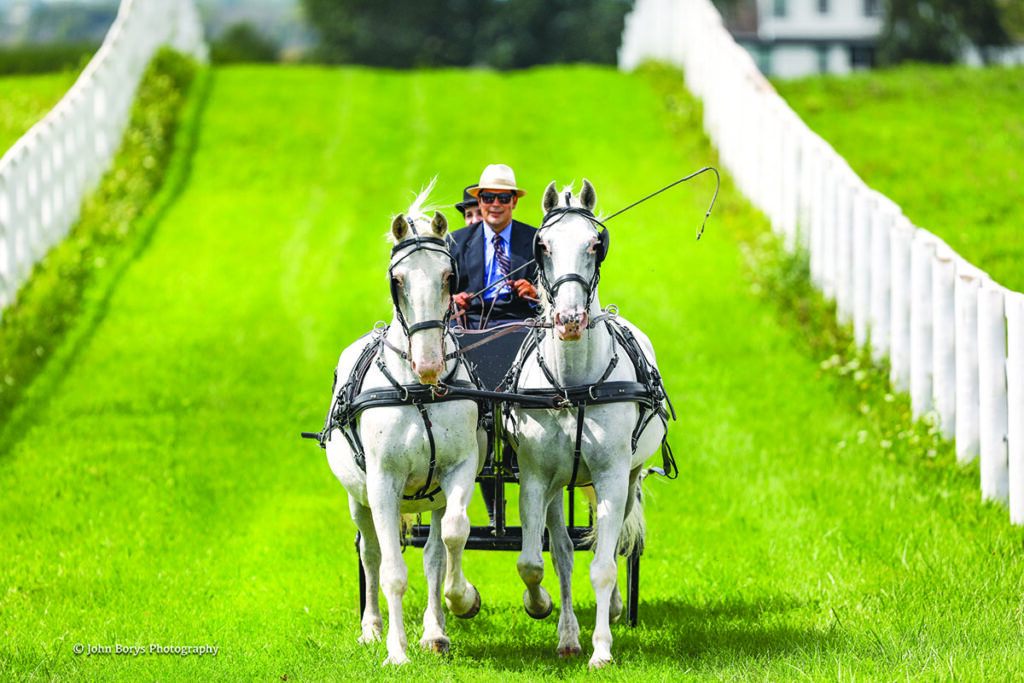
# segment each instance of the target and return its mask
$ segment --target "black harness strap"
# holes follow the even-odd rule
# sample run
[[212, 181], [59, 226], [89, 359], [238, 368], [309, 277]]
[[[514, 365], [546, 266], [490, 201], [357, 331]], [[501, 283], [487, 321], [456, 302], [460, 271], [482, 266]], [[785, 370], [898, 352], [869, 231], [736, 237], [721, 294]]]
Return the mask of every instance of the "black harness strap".
[[574, 449], [573, 465], [571, 477], [568, 485], [570, 488], [575, 487], [578, 474], [582, 451], [581, 447], [586, 403], [580, 403], [578, 407], [577, 418], [577, 424]]
[[441, 491], [440, 485], [430, 492], [430, 488], [436, 467], [436, 451], [431, 422], [422, 401], [417, 400], [413, 402], [419, 412], [427, 433], [430, 449], [430, 457], [427, 477], [423, 487], [418, 491], [412, 495], [403, 495], [403, 499], [413, 501], [415, 500], [426, 499], [433, 501], [435, 496]]
[[[430, 450], [427, 478], [423, 487], [412, 495], [403, 495], [404, 500], [432, 500], [441, 490], [440, 486], [430, 489], [436, 470], [436, 446], [430, 418], [425, 404], [457, 400], [476, 400], [480, 409], [480, 421], [490, 405], [476, 397], [461, 395], [460, 391], [477, 391], [480, 383], [472, 369], [459, 355], [441, 383], [446, 389], [445, 393], [438, 393], [435, 387], [418, 384], [400, 384], [389, 370], [383, 358], [384, 338], [388, 328], [384, 328], [361, 352], [348, 379], [336, 396], [325, 422], [324, 430], [318, 434], [309, 436], [318, 440], [324, 449], [332, 431], [337, 428], [349, 444], [356, 464], [361, 470], [366, 471], [365, 450], [360, 438], [357, 421], [363, 411], [374, 407], [416, 406], [426, 431]], [[374, 363], [391, 386], [362, 390], [362, 386], [370, 366]], [[454, 379], [462, 366], [470, 373], [471, 381]]]
[[[531, 354], [536, 354], [537, 361], [543, 375], [560, 398], [557, 408], [574, 407], [578, 408], [573, 457], [573, 469], [569, 487], [576, 485], [582, 451], [583, 425], [586, 405], [632, 402], [638, 404], [638, 417], [631, 436], [631, 449], [635, 452], [641, 435], [654, 417], [659, 417], [667, 428], [668, 413], [663, 408], [662, 401], [669, 401], [660, 375], [647, 358], [631, 330], [609, 318], [604, 321], [615, 342], [613, 348], [621, 347], [633, 365], [637, 381], [607, 381], [618, 362], [619, 357], [616, 349], [600, 379], [592, 385], [561, 386], [540, 352], [541, 329], [537, 328], [525, 341], [515, 362], [498, 389], [506, 389], [505, 417], [511, 421], [515, 432], [514, 418], [508, 406], [512, 403], [519, 402], [519, 398], [551, 396], [552, 388], [518, 388], [523, 366]], [[666, 438], [662, 442], [663, 469], [656, 470], [673, 480], [679, 473]], [[669, 402], [672, 418], [676, 415]]]

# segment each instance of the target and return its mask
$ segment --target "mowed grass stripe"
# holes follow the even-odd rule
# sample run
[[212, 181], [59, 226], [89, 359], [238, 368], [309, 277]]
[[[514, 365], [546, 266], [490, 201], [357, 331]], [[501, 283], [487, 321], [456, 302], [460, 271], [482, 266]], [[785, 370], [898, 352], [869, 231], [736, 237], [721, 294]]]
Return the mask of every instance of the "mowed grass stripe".
[[[296, 434], [321, 425], [337, 354], [390, 311], [385, 277], [388, 223], [436, 173], [439, 202], [451, 204], [489, 161], [509, 162], [529, 192], [516, 215], [536, 225], [546, 182], [591, 179], [606, 214], [712, 161], [693, 101], [666, 99], [644, 78], [588, 67], [542, 69], [510, 74], [470, 71], [400, 73], [355, 69], [245, 67], [215, 71], [187, 187], [158, 228], [148, 249], [122, 278], [66, 373], [55, 363], [33, 388], [29, 413], [0, 459], [0, 534], [13, 561], [0, 565], [0, 674], [46, 678], [201, 680], [343, 680], [378, 673], [383, 646], [359, 647], [354, 533], [345, 496], [318, 450]], [[696, 180], [615, 219], [600, 294], [651, 335], [679, 416], [670, 435], [682, 473], [677, 482], [649, 481], [647, 550], [642, 564], [641, 623], [636, 631], [616, 626], [612, 678], [695, 678], [970, 677], [1021, 669], [1021, 533], [1007, 525], [1005, 510], [978, 504], [975, 482], [950, 470], [885, 459], [867, 420], [846, 406], [744, 282], [731, 229], [763, 223], [727, 183], [704, 238], [693, 240], [712, 188]], [[559, 679], [584, 675], [585, 661], [557, 661], [554, 619], [537, 623], [523, 614], [514, 553], [468, 552], [465, 570], [484, 595], [484, 612], [472, 622], [449, 620], [454, 655], [448, 663], [419, 652], [398, 679]], [[72, 656], [73, 645], [218, 644], [218, 658]], [[417, 641], [425, 594], [418, 550], [405, 553], [411, 582], [405, 601], [409, 641]], [[578, 555], [574, 586], [586, 650], [594, 622], [586, 554]]]

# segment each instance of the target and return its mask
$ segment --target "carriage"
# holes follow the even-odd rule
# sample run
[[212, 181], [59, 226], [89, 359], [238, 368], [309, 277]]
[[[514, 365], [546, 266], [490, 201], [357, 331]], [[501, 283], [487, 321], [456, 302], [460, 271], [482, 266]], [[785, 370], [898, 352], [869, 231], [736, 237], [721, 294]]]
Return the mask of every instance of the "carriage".
[[[489, 457], [475, 480], [480, 487], [490, 486], [494, 492], [494, 508], [493, 523], [486, 526], [472, 526], [465, 548], [469, 550], [504, 551], [518, 551], [522, 549], [522, 527], [509, 525], [506, 516], [507, 484], [518, 485], [518, 464], [502, 430], [501, 421], [492, 417], [501, 413], [503, 399], [494, 398], [491, 407], [492, 419], [487, 422]], [[491, 391], [498, 391], [529, 331], [528, 326], [507, 323], [482, 330], [461, 330], [458, 335], [466, 356], [475, 367], [482, 386]], [[626, 558], [625, 620], [631, 628], [638, 624], [640, 558], [644, 549], [641, 543], [636, 545]], [[588, 550], [592, 541], [593, 515], [589, 513], [586, 520], [577, 523], [576, 488], [570, 487], [566, 493], [567, 530], [575, 551]], [[410, 547], [423, 548], [427, 541], [430, 527], [419, 521], [409, 529], [404, 541]], [[360, 561], [360, 614], [365, 607], [365, 578]], [[549, 551], [548, 540], [545, 533], [544, 551]], [[658, 473], [667, 474], [664, 468], [654, 468]]]
[[[481, 608], [481, 595], [462, 573], [463, 550], [520, 550], [517, 568], [526, 586], [522, 600], [529, 616], [543, 620], [555, 606], [544, 586], [543, 550], [549, 550], [558, 577], [562, 606], [558, 621], [558, 654], [566, 658], [581, 653], [578, 622], [571, 606], [573, 553], [593, 547], [590, 576], [597, 600], [591, 669], [612, 662], [610, 624], [625, 610], [628, 624], [636, 626], [639, 600], [639, 559], [643, 551], [642, 477], [652, 470], [671, 476], [675, 467], [666, 439], [668, 419], [674, 417], [647, 337], [610, 307], [603, 309], [597, 297], [600, 266], [608, 250], [608, 229], [591, 213], [597, 197], [586, 180], [580, 195], [560, 194], [549, 184], [543, 199], [545, 218], [534, 244], [540, 287], [549, 305], [541, 317], [472, 332], [450, 324], [449, 285], [458, 268], [444, 241], [448, 223], [438, 211], [430, 220], [421, 209], [429, 189], [392, 222], [393, 246], [389, 275], [395, 320], [352, 344], [341, 354], [324, 431], [306, 436], [320, 440], [332, 470], [349, 493], [350, 511], [359, 531], [361, 643], [380, 639], [384, 630], [378, 599], [381, 588], [388, 603], [387, 664], [408, 662], [401, 608], [408, 574], [400, 553], [403, 544], [423, 548], [428, 587], [422, 647], [444, 653], [449, 649], [441, 598], [455, 617], [472, 618]], [[478, 485], [494, 487], [494, 518], [488, 526], [471, 526], [467, 510], [473, 491]], [[507, 524], [505, 502], [507, 483], [518, 483], [521, 527]], [[585, 524], [576, 523], [575, 489], [592, 485], [591, 515]], [[431, 511], [429, 525], [419, 523], [404, 531], [400, 516]], [[626, 601], [619, 592], [616, 555], [627, 561]], [[663, 468], [647, 468], [645, 462], [661, 445]]]

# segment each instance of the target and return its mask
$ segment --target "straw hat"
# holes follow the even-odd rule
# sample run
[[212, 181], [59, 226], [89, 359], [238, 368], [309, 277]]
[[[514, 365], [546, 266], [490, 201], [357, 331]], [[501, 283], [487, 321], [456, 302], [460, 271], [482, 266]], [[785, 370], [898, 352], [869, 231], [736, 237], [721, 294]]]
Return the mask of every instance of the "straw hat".
[[517, 187], [513, 169], [507, 165], [503, 164], [491, 164], [486, 167], [482, 173], [478, 185], [467, 190], [472, 196], [477, 197], [479, 192], [483, 189], [506, 190], [513, 191], [517, 197], [522, 197], [527, 192]]

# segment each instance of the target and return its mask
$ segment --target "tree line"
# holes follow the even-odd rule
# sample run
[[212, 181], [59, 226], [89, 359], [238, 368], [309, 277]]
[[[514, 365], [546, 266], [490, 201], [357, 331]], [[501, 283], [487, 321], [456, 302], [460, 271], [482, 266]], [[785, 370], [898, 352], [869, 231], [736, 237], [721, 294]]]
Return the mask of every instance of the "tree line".
[[625, 16], [632, 8], [633, 0], [387, 0], [302, 0], [302, 7], [319, 40], [311, 58], [328, 63], [355, 63], [379, 67], [414, 68], [449, 66], [489, 66], [500, 69], [523, 68], [546, 63], [589, 62], [611, 64], [616, 62]]

